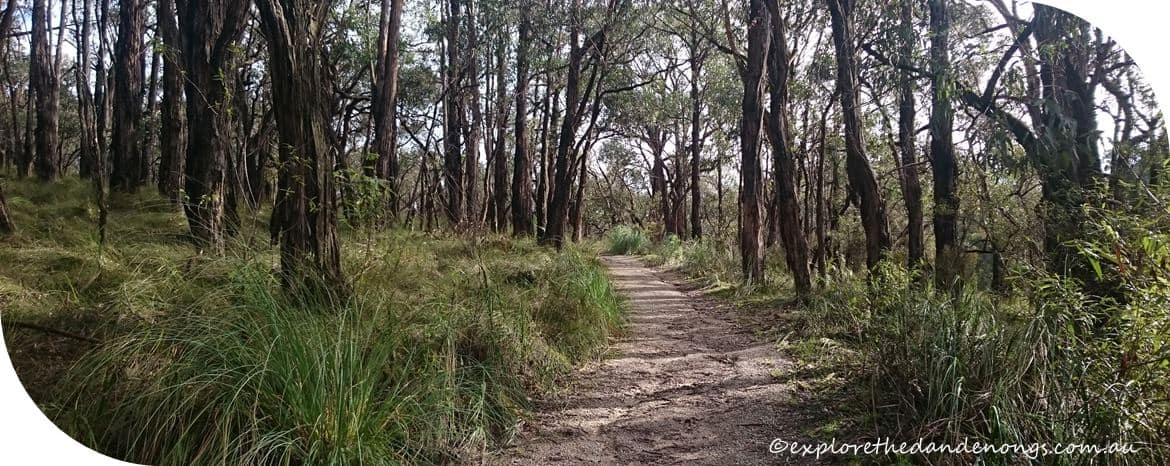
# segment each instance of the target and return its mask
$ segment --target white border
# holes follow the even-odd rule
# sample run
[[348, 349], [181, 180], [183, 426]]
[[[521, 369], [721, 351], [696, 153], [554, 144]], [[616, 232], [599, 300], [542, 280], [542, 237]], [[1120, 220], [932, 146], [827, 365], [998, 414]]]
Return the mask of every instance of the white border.
[[[6, 349], [0, 352], [0, 463], [7, 464], [127, 465], [94, 452], [74, 441], [52, 424], [30, 399], [14, 372]], [[1170, 95], [1170, 63], [1164, 60], [1167, 35], [1160, 30], [1166, 27], [1167, 10], [1162, 0], [1115, 0], [1104, 2], [1097, 0], [1050, 0], [1045, 2], [1083, 17], [1112, 37], [1133, 57], [1160, 98]]]

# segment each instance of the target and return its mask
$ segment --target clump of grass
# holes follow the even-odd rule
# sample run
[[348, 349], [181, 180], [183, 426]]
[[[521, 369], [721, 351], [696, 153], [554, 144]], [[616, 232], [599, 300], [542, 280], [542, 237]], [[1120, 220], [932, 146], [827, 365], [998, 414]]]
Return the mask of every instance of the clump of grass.
[[618, 255], [638, 254], [643, 253], [645, 248], [650, 244], [650, 240], [642, 230], [628, 226], [622, 225], [616, 227], [607, 234], [607, 244], [608, 242], [607, 253]]
[[558, 257], [551, 267], [544, 271], [546, 281], [557, 290], [537, 307], [533, 316], [554, 348], [574, 362], [598, 356], [609, 336], [620, 331], [625, 323], [621, 303], [607, 276], [599, 265], [577, 253], [570, 252]]
[[[404, 461], [421, 454], [419, 445], [406, 442], [431, 415], [425, 410], [446, 407], [446, 416], [456, 407], [438, 400], [456, 384], [439, 353], [427, 354], [425, 348], [444, 345], [443, 336], [413, 339], [398, 329], [395, 315], [360, 301], [333, 303], [328, 296], [294, 301], [272, 292], [275, 288], [265, 272], [253, 268], [242, 272], [225, 291], [235, 304], [232, 308], [178, 316], [111, 342], [78, 365], [77, 374], [61, 404], [58, 418], [62, 426], [86, 443], [121, 459], [158, 464], [329, 464]], [[421, 443], [437, 441], [424, 435]]]
[[18, 319], [103, 340], [98, 345], [5, 326], [5, 337], [18, 372], [45, 411], [65, 431], [87, 445], [116, 458], [151, 464], [438, 464], [471, 461], [510, 435], [534, 395], [554, 388], [575, 363], [598, 356], [622, 320], [620, 303], [593, 253], [571, 247], [562, 255], [530, 241], [494, 236], [468, 240], [406, 231], [343, 230], [343, 267], [352, 283], [348, 295], [284, 294], [276, 278], [276, 252], [266, 241], [252, 240], [265, 234], [261, 223], [245, 222], [225, 258], [202, 255], [183, 238], [186, 228], [181, 213], [154, 194], [111, 198], [110, 240], [99, 248], [89, 184], [72, 178], [50, 188], [34, 182], [15, 182], [4, 186], [21, 229], [0, 247], [0, 305], [5, 320]]
[[[874, 277], [864, 296], [873, 310], [871, 319], [858, 319], [864, 334], [861, 345], [873, 363], [875, 413], [881, 429], [907, 439], [920, 438], [946, 444], [958, 444], [966, 440], [994, 444], [1086, 444], [1106, 446], [1111, 442], [1130, 443], [1144, 450], [1134, 455], [1095, 456], [1087, 453], [1044, 457], [1043, 462], [1055, 464], [1148, 464], [1166, 453], [1163, 446], [1152, 444], [1163, 435], [1155, 424], [1159, 411], [1115, 366], [1121, 355], [1110, 341], [1120, 336], [1094, 335], [1091, 320], [1097, 306], [1113, 306], [1085, 295], [1075, 283], [1039, 273], [1021, 284], [1033, 289], [1027, 300], [1005, 300], [970, 287], [954, 292], [935, 289], [928, 283], [911, 284], [907, 273], [888, 266]], [[976, 459], [957, 455], [939, 455], [928, 459], [930, 463], [965, 464]], [[1019, 456], [990, 454], [979, 459], [986, 464], [1017, 464]]]
[[802, 326], [801, 331], [807, 334], [848, 340], [854, 342], [859, 341], [868, 329], [874, 307], [870, 300], [867, 281], [865, 276], [845, 268], [834, 269], [827, 277], [823, 277], [817, 292], [812, 295], [798, 316]]
[[[501, 247], [394, 233], [368, 246], [368, 251], [347, 251], [348, 268], [356, 271], [353, 292], [345, 297], [281, 293], [267, 258], [229, 258], [202, 264], [206, 269], [229, 271], [196, 302], [103, 345], [75, 366], [50, 412], [66, 431], [106, 454], [126, 460], [154, 464], [345, 464], [444, 463], [472, 458], [509, 434], [534, 391], [548, 389], [575, 363], [598, 355], [621, 321], [621, 306], [598, 263], [572, 250], [556, 257], [527, 244], [505, 246], [513, 252], [499, 255]], [[538, 268], [532, 282], [510, 280], [523, 257]]]
[[[740, 279], [741, 267], [736, 241], [721, 237], [710, 236], [684, 241], [673, 235], [662, 242], [647, 248], [644, 257], [651, 265], [669, 267], [711, 288], [731, 291], [739, 297], [747, 296], [759, 290], [755, 287], [743, 287]], [[777, 277], [785, 277], [783, 270], [768, 270], [767, 275], [772, 282], [777, 281]]]

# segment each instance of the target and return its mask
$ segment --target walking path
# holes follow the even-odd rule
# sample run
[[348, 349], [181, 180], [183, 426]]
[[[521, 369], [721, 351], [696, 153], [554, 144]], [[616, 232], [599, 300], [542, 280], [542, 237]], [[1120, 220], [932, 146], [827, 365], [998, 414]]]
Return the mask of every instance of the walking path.
[[634, 257], [603, 257], [618, 291], [628, 299], [630, 325], [627, 335], [613, 344], [616, 356], [580, 369], [567, 389], [555, 399], [538, 401], [535, 419], [524, 427], [515, 447], [504, 451], [492, 461], [497, 464], [690, 464], [733, 465], [812, 463], [812, 459], [768, 452], [769, 444], [774, 438], [792, 439], [804, 438], [809, 412], [794, 399], [794, 385], [789, 380], [792, 363], [775, 350], [773, 344], [762, 342], [735, 322], [728, 309], [670, 282], [670, 275], [647, 267]]

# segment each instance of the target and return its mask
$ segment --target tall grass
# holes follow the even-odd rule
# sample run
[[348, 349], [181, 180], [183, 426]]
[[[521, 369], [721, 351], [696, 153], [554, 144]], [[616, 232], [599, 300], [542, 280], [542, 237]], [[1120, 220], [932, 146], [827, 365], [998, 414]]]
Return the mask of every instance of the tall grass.
[[658, 244], [646, 248], [645, 257], [650, 263], [675, 269], [693, 278], [701, 279], [713, 285], [720, 285], [737, 282], [739, 273], [739, 261], [736, 243], [722, 238], [706, 237], [696, 240], [682, 241], [673, 235]]
[[[51, 413], [66, 431], [110, 456], [153, 464], [434, 464], [475, 457], [509, 435], [533, 391], [547, 389], [576, 362], [598, 355], [611, 333], [621, 330], [621, 307], [599, 265], [576, 253], [551, 258], [530, 285], [508, 285], [506, 270], [464, 274], [461, 268], [449, 271], [454, 277], [427, 287], [431, 293], [423, 297], [367, 288], [370, 271], [357, 280], [358, 287], [347, 298], [282, 294], [265, 261], [241, 262], [223, 285], [210, 291], [205, 299], [170, 317], [109, 342], [77, 364]], [[517, 295], [535, 299], [513, 301]], [[401, 262], [382, 267], [403, 267]]]
[[[439, 464], [473, 461], [510, 436], [533, 396], [555, 387], [576, 363], [600, 355], [611, 335], [622, 330], [622, 307], [598, 261], [590, 254], [570, 248], [562, 255], [537, 246], [533, 241], [496, 237], [463, 239], [396, 231], [345, 232], [342, 255], [351, 290], [344, 297], [323, 293], [284, 294], [275, 276], [276, 254], [247, 223], [225, 257], [202, 256], [184, 240], [182, 214], [155, 196], [114, 198], [109, 244], [97, 246], [88, 184], [68, 179], [50, 190], [36, 183], [13, 183], [7, 193], [22, 230], [0, 247], [0, 297], [5, 319], [19, 318], [99, 338], [103, 344], [52, 340], [50, 348], [71, 347], [45, 355], [46, 335], [4, 328], [22, 379], [35, 381], [38, 403], [58, 425], [81, 442], [113, 457], [148, 464]], [[71, 368], [58, 367], [85, 352]]]
[[577, 253], [570, 251], [545, 272], [548, 279], [553, 281], [556, 291], [537, 307], [534, 317], [546, 336], [553, 342], [554, 349], [570, 358], [574, 362], [598, 356], [603, 346], [597, 343], [606, 341], [610, 335], [619, 332], [625, 323], [620, 300], [603, 270]]
[[[859, 319], [865, 331], [861, 344], [872, 361], [876, 417], [882, 430], [904, 439], [923, 439], [954, 445], [967, 440], [995, 444], [1087, 444], [1105, 446], [1113, 442], [1127, 443], [1142, 449], [1137, 455], [1106, 455], [1076, 454], [1041, 458], [1045, 464], [1151, 464], [1166, 460], [1165, 427], [1155, 425], [1164, 408], [1148, 405], [1150, 393], [1139, 394], [1116, 366], [1119, 356], [1108, 335], [1093, 335], [1091, 316], [1095, 306], [1109, 306], [1084, 295], [1075, 283], [1052, 277], [1033, 279], [1026, 299], [1005, 300], [970, 287], [955, 294], [934, 289], [928, 284], [910, 286], [906, 274], [888, 266], [867, 293], [872, 319]], [[1019, 464], [1022, 456], [989, 454], [980, 458], [946, 455], [926, 458], [935, 464], [965, 464], [977, 460], [986, 464]], [[1161, 384], [1163, 394], [1169, 385]]]
[[607, 253], [618, 255], [638, 254], [643, 253], [645, 248], [650, 245], [650, 240], [642, 230], [629, 226], [621, 225], [616, 227], [607, 234]]

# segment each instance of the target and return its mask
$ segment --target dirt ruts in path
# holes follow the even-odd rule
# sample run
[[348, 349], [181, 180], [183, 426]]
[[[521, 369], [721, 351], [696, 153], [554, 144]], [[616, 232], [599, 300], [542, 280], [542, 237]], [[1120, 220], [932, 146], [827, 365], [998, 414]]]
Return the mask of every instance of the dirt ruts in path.
[[672, 277], [643, 265], [637, 258], [620, 256], [602, 258], [619, 292], [628, 298], [630, 325], [627, 335], [614, 343], [612, 357], [580, 369], [567, 389], [553, 399], [537, 401], [537, 412], [532, 422], [524, 426], [515, 446], [501, 452], [490, 461], [494, 464], [705, 464], [712, 465], [813, 463], [812, 459], [768, 453], [772, 438], [803, 439], [810, 414], [796, 399], [793, 384], [785, 382], [793, 364], [774, 349], [774, 345], [758, 339], [735, 322], [727, 309], [667, 281]]

